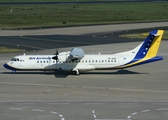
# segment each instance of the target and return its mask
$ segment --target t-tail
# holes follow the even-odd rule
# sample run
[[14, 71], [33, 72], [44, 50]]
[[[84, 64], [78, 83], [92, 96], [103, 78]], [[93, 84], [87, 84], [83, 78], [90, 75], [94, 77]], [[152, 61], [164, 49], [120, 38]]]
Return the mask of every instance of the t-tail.
[[130, 54], [130, 52], [135, 54], [134, 55], [133, 58], [128, 62], [123, 65], [122, 64], [122, 68], [129, 67], [133, 66], [147, 63], [151, 62], [160, 61], [158, 60], [163, 60], [163, 57], [161, 56], [157, 56], [158, 51], [162, 38], [164, 31], [165, 30], [155, 30], [151, 31], [147, 37], [144, 42], [143, 42], [138, 46], [132, 50], [128, 52], [126, 52]]

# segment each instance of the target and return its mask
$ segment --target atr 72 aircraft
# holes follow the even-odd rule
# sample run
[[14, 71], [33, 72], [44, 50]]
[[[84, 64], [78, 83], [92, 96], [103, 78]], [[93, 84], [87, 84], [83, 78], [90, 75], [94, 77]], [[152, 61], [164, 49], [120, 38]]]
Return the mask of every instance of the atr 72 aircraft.
[[79, 72], [95, 70], [116, 69], [122, 69], [134, 66], [156, 61], [163, 60], [163, 56], [155, 56], [157, 55], [160, 44], [164, 31], [162, 30], [154, 30], [149, 33], [149, 34], [145, 40], [139, 45], [133, 49], [131, 50], [119, 53], [111, 54], [84, 54], [83, 50], [80, 48], [73, 48], [71, 51], [58, 53], [56, 49], [56, 54], [52, 55], [26, 55], [16, 56], [13, 58], [8, 62], [4, 64], [4, 67], [13, 71], [14, 74], [17, 70], [24, 71], [46, 71], [53, 70], [53, 71], [57, 70], [68, 71], [73, 73], [74, 74], [78, 75], [81, 73]]

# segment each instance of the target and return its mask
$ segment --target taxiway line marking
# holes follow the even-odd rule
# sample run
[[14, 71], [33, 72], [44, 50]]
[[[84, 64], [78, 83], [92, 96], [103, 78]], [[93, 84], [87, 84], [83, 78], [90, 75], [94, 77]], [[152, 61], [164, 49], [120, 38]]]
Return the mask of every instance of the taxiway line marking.
[[12, 103], [15, 105], [34, 105], [34, 103]]
[[168, 108], [161, 108], [156, 110], [160, 111], [163, 110], [168, 110]]
[[132, 120], [130, 119], [95, 119], [98, 120]]
[[36, 109], [32, 109], [32, 111], [40, 112], [44, 112], [44, 110]]
[[11, 110], [22, 110], [24, 108], [8, 108]]
[[48, 103], [46, 104], [53, 105], [65, 105], [63, 104], [67, 105], [71, 103]]
[[57, 112], [51, 111], [49, 112], [53, 114], [59, 114]]
[[144, 111], [140, 111], [143, 112], [149, 112], [151, 110], [142, 110]]
[[134, 113], [132, 113], [132, 115], [136, 115], [138, 113], [136, 112]]
[[106, 104], [104, 103], [84, 103], [82, 104], [88, 105], [95, 104], [99, 105], [100, 104]]
[[[12, 83], [4, 82], [0, 82], [0, 84], [5, 84], [14, 85], [18, 85], [33, 86], [44, 86], [44, 84], [35, 84], [21, 83]], [[128, 91], [132, 91], [139, 92], [139, 90], [137, 89], [131, 89], [117, 88], [107, 88], [110, 90], [119, 90]], [[141, 92], [156, 92], [154, 93], [159, 92], [164, 93], [168, 93], [168, 91], [153, 90], [141, 90]], [[82, 86], [81, 88], [88, 89], [107, 89], [104, 87], [86, 87]], [[56, 85], [46, 84], [45, 87], [65, 87], [62, 85]], [[77, 87], [78, 86], [65, 86], [71, 88]]]

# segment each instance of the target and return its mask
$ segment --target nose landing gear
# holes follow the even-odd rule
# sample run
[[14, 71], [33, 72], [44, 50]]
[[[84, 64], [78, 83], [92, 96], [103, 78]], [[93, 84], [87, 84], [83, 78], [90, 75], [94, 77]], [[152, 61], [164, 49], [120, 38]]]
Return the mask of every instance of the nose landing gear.
[[12, 74], [15, 74], [16, 72], [16, 70], [12, 70]]

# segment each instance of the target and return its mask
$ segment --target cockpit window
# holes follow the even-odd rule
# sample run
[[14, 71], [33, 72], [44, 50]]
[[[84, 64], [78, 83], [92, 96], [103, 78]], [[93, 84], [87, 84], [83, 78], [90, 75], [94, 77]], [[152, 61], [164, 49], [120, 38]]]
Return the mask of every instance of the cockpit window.
[[11, 61], [14, 61], [14, 58], [12, 58]]
[[19, 58], [12, 58], [11, 61], [19, 61]]

